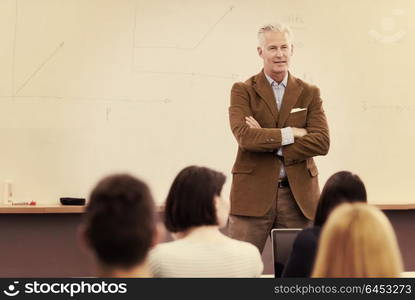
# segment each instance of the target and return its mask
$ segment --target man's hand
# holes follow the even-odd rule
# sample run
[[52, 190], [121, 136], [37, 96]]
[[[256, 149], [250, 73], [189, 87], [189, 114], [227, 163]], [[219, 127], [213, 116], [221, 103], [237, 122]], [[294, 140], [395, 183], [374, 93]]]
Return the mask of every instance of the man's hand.
[[261, 128], [261, 127], [257, 121], [251, 116], [247, 117], [245, 117], [246, 124], [251, 128]]
[[294, 136], [294, 138], [300, 138], [306, 135], [307, 135], [307, 130], [304, 128], [300, 128], [292, 127], [292, 131]]

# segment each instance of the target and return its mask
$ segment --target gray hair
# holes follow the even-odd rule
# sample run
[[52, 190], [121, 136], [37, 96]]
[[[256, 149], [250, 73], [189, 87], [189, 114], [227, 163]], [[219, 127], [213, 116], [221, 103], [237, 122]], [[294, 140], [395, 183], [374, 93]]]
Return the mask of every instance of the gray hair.
[[264, 43], [264, 36], [265, 32], [282, 32], [286, 34], [289, 41], [292, 42], [293, 39], [293, 35], [291, 29], [286, 25], [285, 24], [276, 22], [277, 23], [271, 23], [265, 24], [259, 28], [257, 36], [259, 45], [261, 47], [262, 47]]

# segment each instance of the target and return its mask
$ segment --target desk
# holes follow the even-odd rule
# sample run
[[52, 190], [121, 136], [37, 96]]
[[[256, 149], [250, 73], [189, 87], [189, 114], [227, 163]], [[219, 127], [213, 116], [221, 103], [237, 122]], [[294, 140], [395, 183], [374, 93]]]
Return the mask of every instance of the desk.
[[85, 207], [81, 206], [0, 206], [0, 277], [68, 277], [93, 276], [93, 267], [92, 258], [84, 251], [79, 248], [77, 238], [77, 230]]
[[[413, 237], [413, 233], [415, 229], [415, 204], [372, 204], [383, 211], [390, 221], [395, 231], [398, 241], [404, 264], [404, 270], [415, 270], [415, 258], [414, 254], [415, 246], [415, 240]], [[262, 259], [264, 263], [264, 274], [274, 274], [274, 269], [271, 244], [270, 238], [268, 238], [262, 255]]]
[[415, 205], [411, 204], [399, 204], [395, 205], [379, 205], [378, 207], [383, 211], [390, 221], [393, 227], [396, 234], [403, 260], [404, 264], [404, 270], [406, 271], [415, 270], [415, 258], [414, 254], [415, 246], [415, 241], [413, 237], [415, 225]]
[[414, 210], [415, 208], [415, 204], [372, 204], [382, 210]]
[[[83, 251], [79, 247], [76, 233], [85, 207], [81, 206], [0, 206], [0, 277], [70, 277], [93, 276], [93, 260]], [[415, 258], [413, 254], [415, 247], [415, 241], [412, 237], [415, 226], [415, 205], [403, 205], [375, 205], [383, 210], [390, 220], [396, 232], [400, 246], [406, 270], [415, 270]], [[268, 241], [263, 256], [265, 274], [273, 273], [273, 265], [270, 244]], [[163, 208], [158, 206], [158, 214], [161, 218]], [[166, 234], [164, 240], [168, 240], [169, 234]]]
[[65, 205], [66, 206], [61, 205], [57, 206], [31, 206], [27, 205], [21, 206], [15, 205], [17, 206], [0, 206], [0, 214], [40, 214], [44, 213], [63, 214], [79, 214], [85, 212], [85, 206]]

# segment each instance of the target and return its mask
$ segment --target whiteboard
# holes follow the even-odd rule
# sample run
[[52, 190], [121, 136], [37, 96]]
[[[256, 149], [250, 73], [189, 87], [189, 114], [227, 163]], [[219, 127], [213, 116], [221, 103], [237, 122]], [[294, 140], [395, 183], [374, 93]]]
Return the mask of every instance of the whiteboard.
[[295, 35], [292, 74], [320, 87], [331, 135], [331, 148], [328, 155], [317, 159], [321, 186], [332, 173], [341, 170], [350, 170], [360, 175], [366, 182], [370, 203], [413, 203], [412, 188], [413, 184], [415, 108], [412, 92], [412, 78], [415, 62], [411, 57], [414, 52], [414, 26], [415, 2], [410, 0], [385, 1], [296, 0], [286, 1], [222, 1], [62, 0], [0, 0], [0, 139], [0, 181], [12, 180], [16, 202], [34, 200], [42, 204], [55, 204], [61, 196], [87, 197], [91, 188], [102, 176], [116, 172], [129, 172], [149, 182], [158, 204], [163, 202], [174, 177], [182, 168], [192, 164], [205, 165], [223, 172], [229, 177], [224, 191], [227, 197], [231, 180], [230, 171], [238, 148], [229, 128], [227, 112], [231, 85], [237, 81], [243, 81], [260, 71], [261, 62], [256, 52], [256, 33], [259, 26], [272, 20], [281, 20], [291, 26]]

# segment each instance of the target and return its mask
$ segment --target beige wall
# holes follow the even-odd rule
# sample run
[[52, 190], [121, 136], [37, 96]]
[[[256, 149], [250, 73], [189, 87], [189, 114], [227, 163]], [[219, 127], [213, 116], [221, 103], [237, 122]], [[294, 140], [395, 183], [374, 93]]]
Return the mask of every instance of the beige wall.
[[244, 80], [259, 71], [261, 65], [256, 53], [256, 29], [263, 22], [281, 19], [293, 27], [296, 38], [292, 70], [294, 74], [320, 87], [331, 129], [332, 145], [329, 155], [318, 160], [322, 185], [335, 170], [348, 169], [360, 174], [367, 184], [370, 201], [377, 203], [413, 203], [412, 174], [415, 165], [413, 133], [415, 105], [412, 99], [414, 64], [414, 26], [415, 2], [411, 0], [381, 1], [300, 0], [282, 1], [222, 1], [46, 0], [0, 0], [0, 180], [13, 180], [17, 200], [35, 200], [42, 203], [54, 203], [61, 196], [86, 196], [90, 188], [101, 175], [117, 171], [129, 171], [149, 181], [159, 204], [163, 201], [173, 177], [182, 168], [190, 164], [208, 165], [229, 174], [236, 150], [236, 144], [228, 127], [227, 110], [232, 82]]

